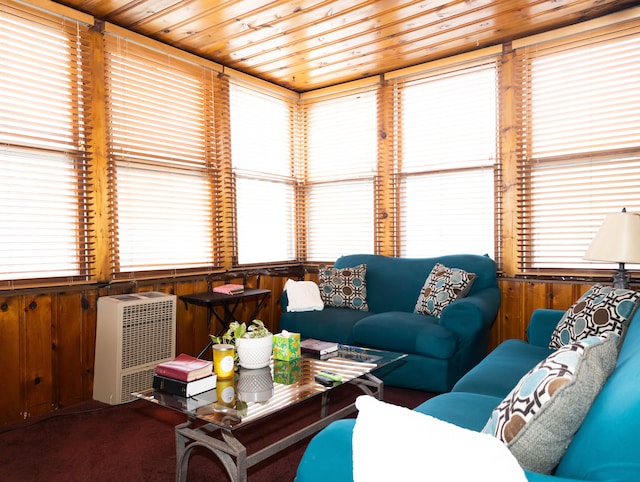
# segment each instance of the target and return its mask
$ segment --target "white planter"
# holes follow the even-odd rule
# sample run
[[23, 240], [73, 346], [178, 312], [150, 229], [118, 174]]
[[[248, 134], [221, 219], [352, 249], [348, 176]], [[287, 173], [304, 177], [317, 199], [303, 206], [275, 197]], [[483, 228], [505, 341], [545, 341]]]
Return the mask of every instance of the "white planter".
[[265, 367], [269, 365], [272, 352], [272, 333], [267, 336], [260, 338], [240, 338], [235, 341], [240, 367], [249, 369], [256, 369]]
[[270, 368], [266, 367], [259, 369], [252, 369], [240, 368], [238, 374], [237, 389], [238, 399], [245, 402], [264, 402], [270, 399], [274, 394], [274, 386]]

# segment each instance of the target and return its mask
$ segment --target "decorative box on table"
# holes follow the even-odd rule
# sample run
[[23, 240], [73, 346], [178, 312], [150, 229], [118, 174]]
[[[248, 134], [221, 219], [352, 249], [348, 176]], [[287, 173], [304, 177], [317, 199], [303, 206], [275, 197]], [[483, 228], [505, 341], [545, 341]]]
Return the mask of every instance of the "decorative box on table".
[[274, 359], [274, 382], [287, 385], [295, 384], [302, 376], [302, 363], [300, 358], [288, 361]]
[[273, 336], [273, 356], [274, 360], [280, 360], [287, 361], [300, 358], [301, 351], [300, 350], [300, 333], [291, 333], [284, 331]]

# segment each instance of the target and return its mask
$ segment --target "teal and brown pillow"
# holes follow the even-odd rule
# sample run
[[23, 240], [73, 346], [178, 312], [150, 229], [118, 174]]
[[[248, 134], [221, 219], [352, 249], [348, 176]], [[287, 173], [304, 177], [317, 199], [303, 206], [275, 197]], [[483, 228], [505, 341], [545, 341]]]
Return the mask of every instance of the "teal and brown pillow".
[[457, 268], [450, 268], [438, 263], [436, 263], [426, 280], [416, 303], [414, 310], [415, 313], [430, 315], [439, 318], [445, 307], [456, 300], [465, 296], [470, 290], [476, 275]]
[[319, 284], [320, 294], [325, 306], [349, 308], [357, 310], [368, 311], [366, 295], [366, 264], [348, 268], [320, 267], [319, 272]]
[[496, 436], [506, 444], [523, 468], [548, 475], [556, 467], [605, 382], [615, 367], [618, 353], [618, 335], [612, 333], [602, 337], [590, 337], [561, 347], [525, 374], [509, 394], [494, 410], [482, 432]]
[[627, 289], [618, 289], [608, 286], [594, 285], [577, 300], [565, 313], [554, 330], [551, 336], [549, 347], [555, 349], [590, 336], [601, 336], [612, 331], [622, 337], [640, 301], [640, 293], [636, 291]]

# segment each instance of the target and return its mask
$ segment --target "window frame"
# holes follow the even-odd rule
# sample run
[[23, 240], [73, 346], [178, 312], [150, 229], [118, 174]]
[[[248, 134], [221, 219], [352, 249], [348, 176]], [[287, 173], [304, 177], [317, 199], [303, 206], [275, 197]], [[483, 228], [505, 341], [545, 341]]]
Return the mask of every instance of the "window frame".
[[[601, 48], [626, 39], [635, 39], [636, 45], [640, 44], [640, 20], [635, 19], [627, 22], [609, 21], [607, 18], [514, 42], [515, 68], [518, 89], [517, 110], [520, 114], [517, 125], [517, 186], [518, 247], [517, 276], [597, 276], [618, 266], [614, 263], [600, 263], [587, 261], [582, 258], [606, 214], [622, 210], [640, 211], [640, 195], [631, 185], [640, 181], [640, 141], [619, 147], [617, 138], [631, 139], [633, 135], [627, 128], [640, 124], [640, 102], [633, 103], [622, 87], [625, 77], [635, 77], [627, 72], [619, 75], [609, 85], [611, 89], [603, 90], [604, 74], [593, 81], [590, 71], [609, 72], [606, 78], [617, 71], [615, 63], [629, 67], [621, 49], [600, 53]], [[591, 126], [586, 126], [586, 136], [594, 140], [592, 147], [583, 140], [580, 150], [573, 146], [575, 137], [586, 138], [582, 131], [572, 135], [573, 124], [557, 124], [567, 112], [576, 112], [581, 104], [585, 107], [584, 113], [573, 114], [579, 123], [590, 118]], [[611, 104], [607, 99], [615, 93], [625, 109], [616, 112], [616, 131], [609, 134], [611, 122], [606, 116]], [[561, 72], [571, 72], [571, 92], [561, 90]], [[579, 100], [572, 100], [582, 84], [586, 89]], [[633, 93], [633, 81], [627, 83], [627, 93]], [[579, 56], [588, 55], [590, 59], [588, 65]], [[573, 64], [566, 64], [569, 58], [575, 59]], [[555, 209], [547, 209], [552, 201]]]

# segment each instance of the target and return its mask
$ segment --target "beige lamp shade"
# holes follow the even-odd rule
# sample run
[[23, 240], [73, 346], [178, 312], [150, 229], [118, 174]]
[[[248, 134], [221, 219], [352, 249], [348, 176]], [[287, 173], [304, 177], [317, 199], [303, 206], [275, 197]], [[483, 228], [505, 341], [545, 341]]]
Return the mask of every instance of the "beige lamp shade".
[[640, 213], [630, 212], [621, 212], [608, 214], [584, 256], [585, 260], [602, 261], [620, 263], [640, 263]]

